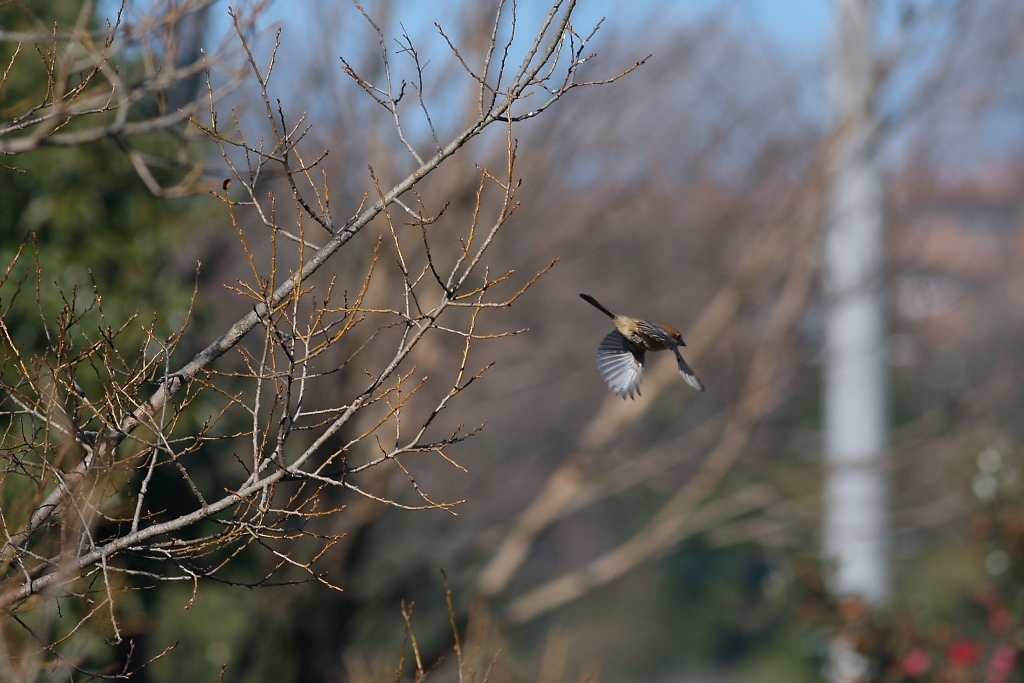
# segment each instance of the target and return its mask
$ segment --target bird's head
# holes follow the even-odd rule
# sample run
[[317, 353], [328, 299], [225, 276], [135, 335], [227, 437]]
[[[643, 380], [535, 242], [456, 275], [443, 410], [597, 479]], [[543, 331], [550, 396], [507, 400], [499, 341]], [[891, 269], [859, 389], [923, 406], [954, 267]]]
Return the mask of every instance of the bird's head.
[[668, 325], [664, 325], [663, 327], [669, 334], [675, 343], [679, 346], [686, 346], [686, 345], [681, 335], [681, 333], [678, 329]]

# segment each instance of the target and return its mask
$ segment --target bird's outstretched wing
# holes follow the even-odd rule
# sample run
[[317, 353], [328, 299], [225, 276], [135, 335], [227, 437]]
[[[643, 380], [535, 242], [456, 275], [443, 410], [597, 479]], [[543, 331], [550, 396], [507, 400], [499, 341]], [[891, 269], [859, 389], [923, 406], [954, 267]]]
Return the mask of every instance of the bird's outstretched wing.
[[616, 330], [606, 335], [599, 344], [597, 361], [600, 373], [614, 393], [625, 398], [640, 394], [639, 387], [641, 382], [644, 358], [644, 350], [628, 341], [621, 333]]

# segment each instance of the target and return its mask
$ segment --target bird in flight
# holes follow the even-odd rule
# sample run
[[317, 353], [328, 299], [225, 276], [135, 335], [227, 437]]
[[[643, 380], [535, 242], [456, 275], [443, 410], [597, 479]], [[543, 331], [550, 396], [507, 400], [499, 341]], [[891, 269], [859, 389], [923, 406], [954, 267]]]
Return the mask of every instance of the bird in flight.
[[682, 357], [680, 350], [685, 344], [678, 329], [667, 325], [660, 325], [645, 320], [614, 314], [588, 294], [581, 293], [580, 297], [611, 318], [616, 328], [602, 339], [598, 348], [598, 368], [604, 379], [614, 393], [624, 398], [640, 394], [639, 390], [646, 351], [672, 350], [676, 357], [680, 374], [692, 387], [701, 392], [705, 391], [705, 387]]

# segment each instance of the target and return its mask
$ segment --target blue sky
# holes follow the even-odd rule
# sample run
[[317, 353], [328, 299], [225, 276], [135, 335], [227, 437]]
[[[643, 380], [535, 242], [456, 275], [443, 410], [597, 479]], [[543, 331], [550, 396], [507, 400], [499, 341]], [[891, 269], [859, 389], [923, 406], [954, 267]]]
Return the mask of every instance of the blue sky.
[[[725, 13], [740, 25], [748, 25], [751, 31], [775, 42], [798, 49], [818, 49], [830, 30], [833, 12], [831, 0], [686, 0], [682, 2], [670, 0], [643, 0], [626, 4], [616, 0], [583, 0], [580, 5], [583, 16], [606, 16], [610, 24], [628, 26], [635, 23], [660, 21], [667, 17], [684, 22], [700, 22], [715, 14]], [[544, 5], [540, 0], [533, 0], [535, 4]]]
[[[601, 40], [614, 37], [636, 42], [636, 58], [655, 50], [656, 41], [665, 37], [665, 27], [703, 24], [712, 18], [728, 20], [732, 35], [746, 36], [755, 58], [762, 46], [765, 65], [772, 69], [798, 64], [824, 66], [835, 23], [835, 0], [637, 0], [627, 3], [620, 0], [578, 0], [575, 25], [579, 31], [587, 30], [603, 17], [607, 20], [593, 49], [602, 52]], [[286, 72], [292, 65], [307, 69], [312, 62], [326, 70], [340, 69], [339, 57], [357, 58], [365, 53], [365, 44], [374, 37], [355, 10], [351, 0], [278, 0], [260, 22], [262, 30], [281, 24], [284, 29], [279, 69]], [[432, 25], [436, 20], [456, 35], [466, 8], [496, 6], [498, 0], [364, 0], [372, 15], [379, 16], [390, 8], [393, 22], [403, 22], [428, 60], [432, 50], [447, 51]], [[521, 19], [520, 36], [531, 34], [551, 5], [549, 0], [517, 0]], [[219, 37], [230, 31], [229, 4], [244, 8], [256, 0], [226, 0], [214, 6], [209, 16], [213, 23], [211, 35]], [[886, 2], [879, 18], [881, 43], [900, 33], [896, 14], [901, 3]], [[1016, 140], [1019, 127], [1015, 108], [1008, 126], [987, 137], [1005, 146], [1008, 137]], [[266, 60], [274, 31], [260, 30], [259, 55]], [[922, 53], [923, 43], [914, 45], [910, 56], [926, 61], [936, 56]], [[113, 0], [102, 0], [101, 6], [111, 17], [119, 4]], [[157, 4], [158, 0], [137, 0], [136, 7]], [[890, 95], [899, 96], [906, 91], [896, 84]], [[397, 38], [393, 24], [387, 27], [389, 38]], [[954, 139], [962, 146], [965, 135], [959, 134]], [[346, 21], [332, 21], [342, 15]], [[943, 46], [942, 35], [935, 42]]]
[[[748, 27], [753, 35], [800, 52], [818, 50], [829, 34], [833, 19], [833, 1], [829, 0], [639, 0], [627, 3], [620, 0], [580, 0], [576, 13], [581, 25], [592, 25], [602, 17], [606, 18], [605, 30], [621, 29], [628, 30], [670, 21], [685, 23], [702, 21], [715, 14], [724, 13], [739, 25]], [[400, 14], [408, 25], [414, 25], [422, 19], [446, 23], [446, 17], [452, 22], [452, 2], [448, 0], [419, 0], [407, 3], [398, 2]], [[327, 0], [309, 0], [305, 2], [279, 2], [272, 11], [274, 18], [289, 21], [309, 19], [314, 21], [318, 9], [329, 7], [323, 3]], [[538, 18], [551, 7], [547, 0], [520, 0], [519, 7], [524, 16], [534, 15]], [[366, 2], [369, 9], [373, 3]]]
[[[604, 33], [621, 31], [642, 36], [644, 27], [662, 25], [666, 22], [699, 23], [714, 15], [725, 15], [740, 28], [749, 31], [753, 40], [765, 40], [797, 53], [805, 54], [821, 50], [833, 24], [834, 0], [636, 0], [627, 3], [620, 0], [579, 0], [576, 13], [579, 26], [591, 26], [602, 17], [606, 18]], [[305, 22], [316, 22], [321, 15], [353, 10], [351, 0], [278, 0], [264, 17], [263, 25], [279, 24], [300, 29]], [[390, 0], [390, 6], [407, 26], [438, 21], [444, 25], [457, 21], [452, 8], [466, 6], [449, 0]], [[226, 0], [212, 7], [210, 18], [214, 24], [213, 35], [221, 35], [230, 28], [228, 5], [245, 8], [248, 0]], [[539, 19], [550, 7], [549, 0], [519, 0], [518, 7], [523, 16]], [[102, 0], [100, 12], [113, 18], [120, 4], [119, 0]], [[385, 2], [364, 1], [372, 15]], [[137, 5], [155, 4], [153, 0], [138, 0]], [[496, 0], [485, 0], [496, 7]]]

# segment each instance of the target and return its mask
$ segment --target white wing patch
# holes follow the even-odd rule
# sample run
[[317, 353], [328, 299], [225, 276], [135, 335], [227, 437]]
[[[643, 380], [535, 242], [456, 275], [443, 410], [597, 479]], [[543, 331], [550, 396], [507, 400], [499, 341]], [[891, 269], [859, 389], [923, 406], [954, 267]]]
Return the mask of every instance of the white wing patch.
[[644, 351], [631, 343], [619, 332], [615, 330], [605, 336], [600, 343], [598, 350], [598, 368], [604, 379], [614, 393], [625, 398], [640, 394], [639, 388], [642, 378]]

